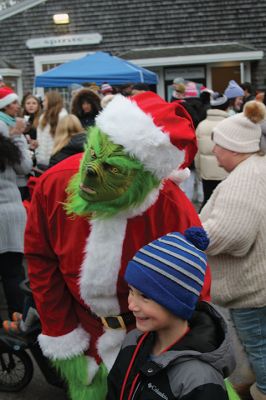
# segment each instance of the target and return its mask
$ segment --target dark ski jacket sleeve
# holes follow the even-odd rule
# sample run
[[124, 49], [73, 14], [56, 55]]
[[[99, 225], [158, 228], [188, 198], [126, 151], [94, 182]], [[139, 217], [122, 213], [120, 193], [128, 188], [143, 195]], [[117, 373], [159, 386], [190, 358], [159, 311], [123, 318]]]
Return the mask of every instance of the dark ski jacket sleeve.
[[191, 391], [191, 392], [184, 396], [176, 398], [176, 399], [183, 400], [229, 400], [229, 398], [227, 392], [221, 385], [208, 383], [204, 385], [196, 387], [196, 388]]

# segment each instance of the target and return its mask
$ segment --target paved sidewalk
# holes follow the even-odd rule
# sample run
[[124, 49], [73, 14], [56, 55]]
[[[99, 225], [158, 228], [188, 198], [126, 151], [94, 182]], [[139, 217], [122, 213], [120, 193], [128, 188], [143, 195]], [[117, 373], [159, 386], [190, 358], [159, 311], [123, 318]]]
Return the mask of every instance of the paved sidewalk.
[[[66, 400], [67, 398], [63, 390], [60, 389], [48, 384], [42, 374], [38, 366], [34, 363], [34, 372], [32, 380], [28, 386], [22, 391], [17, 393], [6, 393], [0, 392], [0, 400], [45, 400], [49, 399], [54, 400]], [[0, 284], [0, 313], [2, 318], [7, 318], [6, 307], [3, 294], [1, 281]]]
[[6, 393], [0, 392], [0, 399], [3, 400], [45, 400], [49, 399], [54, 400], [67, 400], [67, 396], [65, 395], [64, 391], [58, 388], [52, 386], [47, 383], [46, 382], [39, 369], [38, 366], [35, 366], [34, 371], [34, 375], [32, 380], [28, 386], [22, 391], [17, 393]]

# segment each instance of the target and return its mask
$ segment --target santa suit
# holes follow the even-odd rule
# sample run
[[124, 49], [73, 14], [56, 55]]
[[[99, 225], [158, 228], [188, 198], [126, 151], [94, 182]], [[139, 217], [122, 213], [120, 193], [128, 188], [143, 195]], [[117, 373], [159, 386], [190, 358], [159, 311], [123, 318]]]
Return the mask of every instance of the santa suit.
[[[161, 190], [154, 190], [140, 208], [103, 221], [94, 221], [90, 223], [86, 218], [76, 217], [67, 217], [62, 205], [66, 200], [65, 190], [70, 178], [78, 171], [81, 153], [63, 161], [45, 173], [39, 180], [35, 189], [29, 213], [25, 236], [25, 253], [27, 258], [30, 282], [42, 326], [42, 333], [38, 339], [45, 355], [52, 359], [65, 359], [84, 353], [94, 358], [98, 364], [102, 359], [110, 369], [125, 334], [124, 330], [105, 329], [101, 320], [95, 314], [103, 317], [127, 312], [128, 287], [123, 277], [128, 262], [139, 248], [153, 240], [172, 231], [184, 232], [187, 227], [200, 225], [196, 211], [179, 187], [169, 180], [165, 181]], [[210, 283], [210, 276], [208, 270], [201, 298], [208, 300]], [[133, 328], [132, 324], [127, 329]]]

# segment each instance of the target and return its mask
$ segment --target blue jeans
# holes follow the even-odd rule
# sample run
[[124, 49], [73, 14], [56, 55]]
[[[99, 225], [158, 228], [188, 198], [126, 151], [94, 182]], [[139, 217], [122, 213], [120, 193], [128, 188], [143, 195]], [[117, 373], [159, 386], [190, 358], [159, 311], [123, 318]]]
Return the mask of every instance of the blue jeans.
[[237, 333], [244, 347], [256, 377], [256, 384], [259, 390], [264, 394], [266, 394], [266, 306], [261, 308], [232, 309], [231, 310], [231, 315], [234, 322]]
[[186, 179], [180, 184], [181, 189], [185, 192], [186, 196], [192, 201], [199, 202], [200, 204], [203, 200], [203, 192], [202, 183], [196, 172], [193, 170], [190, 171], [190, 176]]

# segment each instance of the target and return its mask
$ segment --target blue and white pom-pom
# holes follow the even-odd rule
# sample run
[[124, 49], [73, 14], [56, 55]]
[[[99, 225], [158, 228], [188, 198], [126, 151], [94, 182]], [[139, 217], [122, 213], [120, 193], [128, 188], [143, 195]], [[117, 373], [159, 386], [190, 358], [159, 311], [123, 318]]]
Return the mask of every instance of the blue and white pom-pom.
[[194, 246], [203, 251], [206, 250], [209, 244], [209, 239], [206, 232], [203, 228], [199, 227], [189, 227], [184, 233], [185, 238], [193, 244]]

